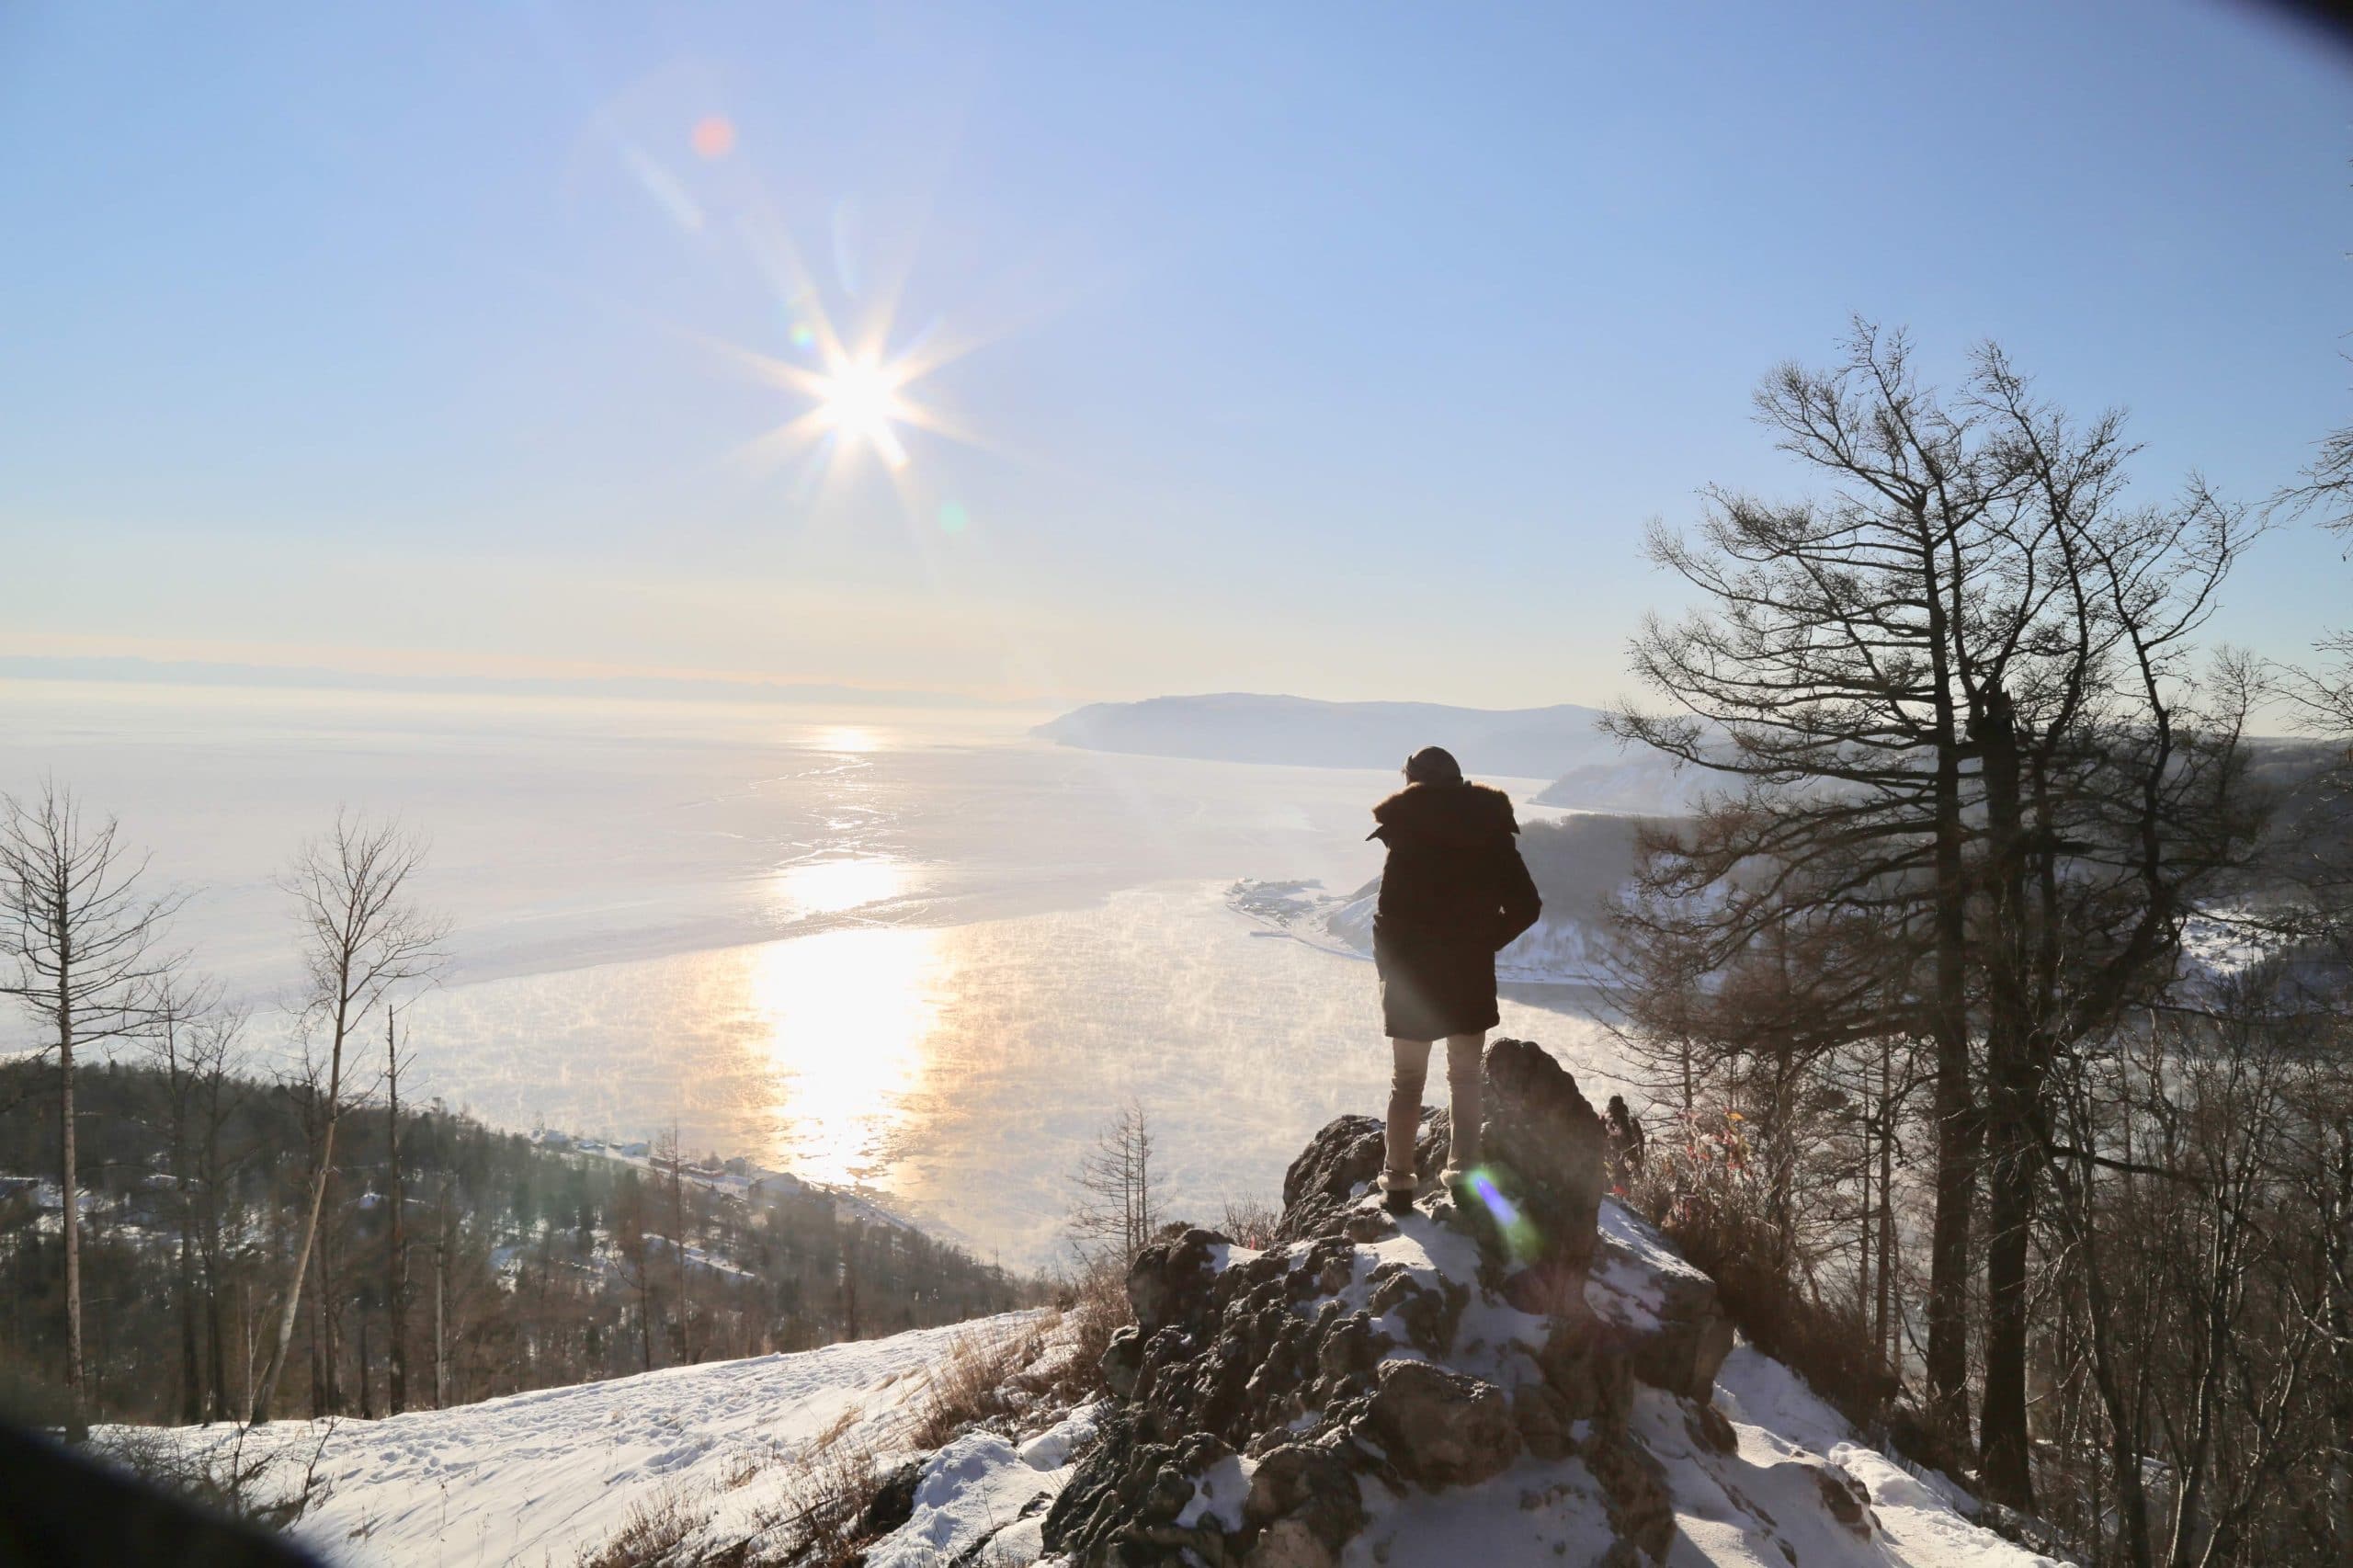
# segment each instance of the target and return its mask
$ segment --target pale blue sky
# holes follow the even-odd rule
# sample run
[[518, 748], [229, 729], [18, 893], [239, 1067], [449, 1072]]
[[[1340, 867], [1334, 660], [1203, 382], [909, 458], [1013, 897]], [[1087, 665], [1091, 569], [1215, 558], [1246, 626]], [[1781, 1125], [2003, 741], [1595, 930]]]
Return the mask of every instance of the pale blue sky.
[[[1074, 699], [1230, 688], [1513, 705], [1611, 696], [1635, 617], [1667, 592], [1637, 554], [1647, 517], [1689, 517], [1700, 484], [1795, 485], [1746, 415], [1756, 379], [1779, 358], [1827, 358], [1850, 311], [1908, 325], [1940, 371], [1989, 335], [2074, 405], [2129, 404], [2153, 495], [2192, 466], [2256, 500], [2353, 414], [2343, 334], [2353, 325], [2353, 66], [2263, 13], [2221, 4], [1733, 6], [123, 6], [23, 1], [0, 8], [0, 544], [11, 567], [0, 653], [110, 653], [442, 671], [687, 671]], [[746, 373], [718, 345], [794, 358], [777, 236], [789, 234], [836, 323], [875, 312], [899, 276], [891, 348], [983, 340], [907, 393], [968, 426], [972, 445], [912, 431], [900, 488], [870, 456], [835, 472], [742, 457], [809, 401]], [[2219, 633], [2284, 657], [2346, 614], [2353, 574], [2330, 541], [2301, 529], [2268, 540], [2235, 585]], [[699, 155], [694, 128], [717, 116], [734, 129], [723, 156]]]

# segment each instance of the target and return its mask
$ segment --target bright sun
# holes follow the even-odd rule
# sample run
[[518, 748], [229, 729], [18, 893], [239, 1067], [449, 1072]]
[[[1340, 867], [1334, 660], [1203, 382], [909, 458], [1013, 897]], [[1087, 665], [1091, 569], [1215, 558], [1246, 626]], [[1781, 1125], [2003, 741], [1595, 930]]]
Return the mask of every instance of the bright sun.
[[[855, 348], [843, 341], [815, 304], [808, 303], [810, 320], [794, 326], [793, 347], [814, 358], [816, 364], [795, 363], [721, 343], [712, 345], [749, 366], [764, 380], [809, 401], [805, 410], [749, 443], [744, 455], [763, 468], [815, 449], [820, 465], [808, 472], [812, 481], [831, 480], [867, 450], [878, 457], [903, 497], [912, 505], [911, 456], [904, 437], [910, 428], [972, 446], [981, 444], [939, 410], [909, 394], [928, 374], [969, 350], [972, 340], [935, 342], [927, 329], [895, 357], [883, 352], [888, 322], [873, 324]], [[954, 532], [963, 525], [961, 520], [941, 527]]]
[[893, 420], [905, 417], [907, 413], [897, 395], [899, 380], [879, 363], [869, 361], [846, 361], [824, 378], [818, 410], [824, 423], [846, 436], [869, 443], [890, 468], [904, 467], [909, 458], [893, 427]]

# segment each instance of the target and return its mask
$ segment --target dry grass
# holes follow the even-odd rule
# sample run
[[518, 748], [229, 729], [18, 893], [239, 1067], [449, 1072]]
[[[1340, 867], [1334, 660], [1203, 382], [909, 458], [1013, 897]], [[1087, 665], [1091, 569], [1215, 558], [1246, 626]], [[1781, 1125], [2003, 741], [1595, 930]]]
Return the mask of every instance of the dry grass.
[[1898, 1388], [1873, 1351], [1871, 1335], [1854, 1304], [1823, 1300], [1807, 1286], [1772, 1218], [1773, 1204], [1761, 1163], [1751, 1158], [1739, 1117], [1704, 1111], [1665, 1126], [1652, 1139], [1647, 1161], [1631, 1183], [1630, 1202], [1654, 1221], [1687, 1259], [1715, 1279], [1721, 1303], [1760, 1350], [1799, 1371], [1819, 1395], [1863, 1427], [1883, 1421]]
[[792, 1472], [780, 1497], [757, 1512], [754, 1522], [760, 1536], [772, 1543], [758, 1561], [795, 1564], [797, 1568], [843, 1568], [860, 1560], [868, 1537], [861, 1519], [881, 1480], [870, 1448], [847, 1438], [848, 1422], [838, 1422], [813, 1439]]
[[786, 1461], [788, 1457], [783, 1448], [773, 1440], [759, 1446], [741, 1448], [730, 1457], [720, 1479], [719, 1487], [722, 1491], [738, 1490], [768, 1471]]
[[1058, 1317], [1075, 1345], [1064, 1380], [1058, 1392], [1076, 1403], [1108, 1392], [1101, 1381], [1100, 1365], [1114, 1333], [1135, 1321], [1126, 1290], [1124, 1267], [1098, 1261], [1064, 1287], [1058, 1298]]
[[1041, 1322], [1020, 1333], [997, 1335], [969, 1334], [951, 1342], [945, 1355], [926, 1369], [925, 1389], [908, 1436], [917, 1449], [934, 1449], [979, 1424], [1014, 1412], [1012, 1383], [1018, 1373], [1037, 1358], [1044, 1335], [1052, 1324]]
[[1274, 1244], [1282, 1215], [1279, 1208], [1259, 1198], [1228, 1199], [1224, 1200], [1220, 1231], [1238, 1246], [1256, 1251], [1264, 1251]]
[[698, 1560], [678, 1556], [685, 1544], [710, 1522], [713, 1509], [672, 1488], [633, 1509], [622, 1527], [601, 1545], [584, 1549], [575, 1559], [574, 1568], [683, 1568]]

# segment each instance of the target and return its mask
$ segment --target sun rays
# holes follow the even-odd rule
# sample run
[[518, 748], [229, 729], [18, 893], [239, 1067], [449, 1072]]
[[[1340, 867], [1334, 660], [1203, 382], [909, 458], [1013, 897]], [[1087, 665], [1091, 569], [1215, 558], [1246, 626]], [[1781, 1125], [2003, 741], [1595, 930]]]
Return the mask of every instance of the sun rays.
[[[798, 408], [738, 449], [737, 457], [762, 476], [792, 470], [801, 476], [795, 491], [803, 500], [820, 500], [845, 484], [871, 461], [890, 478], [911, 518], [936, 508], [916, 480], [917, 456], [907, 438], [914, 431], [978, 449], [989, 446], [924, 395], [920, 383], [930, 374], [982, 346], [985, 338], [943, 333], [937, 321], [902, 339], [895, 315], [896, 288], [873, 290], [855, 331], [845, 331], [824, 302], [829, 291], [819, 287], [779, 222], [770, 216], [745, 223], [742, 235], [777, 293], [789, 347], [779, 355], [704, 336], [703, 344], [789, 395]], [[961, 519], [961, 505], [943, 503]]]
[[[986, 519], [952, 488], [971, 469], [955, 459], [951, 447], [1030, 466], [1039, 460], [979, 433], [957, 408], [959, 379], [938, 373], [1038, 324], [1067, 305], [1071, 289], [1045, 290], [1036, 262], [989, 278], [960, 267], [952, 317], [936, 302], [914, 303], [936, 189], [922, 173], [815, 205], [802, 179], [772, 183], [756, 134], [698, 93], [652, 114], [635, 105], [615, 108], [606, 121], [625, 175], [695, 252], [738, 313], [728, 325], [709, 315], [694, 325], [667, 312], [642, 313], [754, 382], [767, 413], [714, 437], [711, 457], [748, 484], [772, 519], [797, 539], [874, 530], [894, 514], [925, 573], [938, 582], [949, 566], [943, 551], [972, 551]], [[742, 312], [740, 286], [748, 272], [767, 301], [765, 311]]]

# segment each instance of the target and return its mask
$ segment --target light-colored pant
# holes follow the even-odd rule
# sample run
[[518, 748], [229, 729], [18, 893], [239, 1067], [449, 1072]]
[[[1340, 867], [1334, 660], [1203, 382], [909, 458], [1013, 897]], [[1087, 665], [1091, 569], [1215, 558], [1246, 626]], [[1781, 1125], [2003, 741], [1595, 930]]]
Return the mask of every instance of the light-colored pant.
[[[1433, 1042], [1392, 1039], [1392, 1078], [1387, 1114], [1385, 1166], [1388, 1176], [1400, 1186], [1409, 1182], [1414, 1175], [1423, 1095]], [[1478, 1162], [1482, 1108], [1482, 1079], [1484, 1031], [1447, 1036], [1447, 1062], [1453, 1130], [1448, 1169], [1465, 1170]]]

